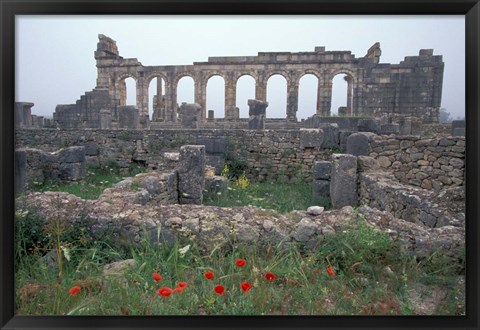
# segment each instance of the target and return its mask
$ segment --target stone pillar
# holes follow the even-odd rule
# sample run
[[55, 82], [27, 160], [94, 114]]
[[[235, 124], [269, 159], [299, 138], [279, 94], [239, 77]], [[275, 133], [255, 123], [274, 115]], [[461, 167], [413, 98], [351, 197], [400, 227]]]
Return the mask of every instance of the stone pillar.
[[206, 83], [202, 83], [201, 79], [197, 78], [195, 81], [194, 86], [195, 91], [194, 92], [194, 102], [200, 106], [202, 110], [202, 111], [199, 118], [201, 121], [205, 120], [207, 116], [206, 111]]
[[357, 181], [357, 157], [346, 154], [333, 154], [332, 156], [333, 162], [332, 167], [330, 187], [330, 195], [333, 208], [341, 208], [345, 206], [356, 206], [358, 202]]
[[26, 164], [27, 166], [26, 157], [26, 150], [16, 150], [14, 158], [15, 162], [14, 161], [15, 166], [14, 171], [14, 185], [15, 195], [17, 195], [24, 191], [27, 183], [26, 180]]
[[344, 77], [344, 79], [347, 83], [347, 99], [346, 114], [347, 116], [351, 116], [353, 113], [352, 103], [353, 85], [352, 78], [348, 75]]
[[329, 116], [330, 114], [331, 103], [332, 95], [332, 82], [330, 81], [325, 82], [325, 81], [321, 83], [319, 81], [317, 104], [317, 114], [321, 116]]
[[15, 102], [14, 108], [15, 126], [17, 127], [28, 128], [32, 127], [32, 120], [31, 109], [34, 105], [34, 103], [26, 102]]
[[236, 81], [232, 79], [234, 78], [229, 76], [228, 76], [225, 81], [225, 119], [227, 116], [227, 109], [236, 108]]
[[162, 87], [162, 79], [161, 77], [157, 77], [157, 84], [156, 93], [157, 94], [152, 97], [153, 106], [152, 107], [153, 111], [152, 116], [152, 121], [165, 121], [164, 106], [164, 101]]
[[111, 129], [112, 120], [111, 111], [107, 109], [101, 109], [99, 115], [100, 129]]
[[214, 120], [214, 110], [208, 110], [208, 120]]
[[248, 100], [249, 110], [249, 129], [265, 129], [266, 108], [268, 107], [268, 102], [257, 100], [250, 100], [252, 99]]
[[266, 82], [260, 81], [256, 81], [255, 90], [255, 99], [261, 101], [266, 102], [266, 91], [267, 87]]
[[165, 116], [165, 121], [170, 122], [176, 122], [177, 120], [177, 115], [176, 92], [176, 86], [174, 86], [174, 80], [172, 76], [171, 78], [167, 80], [165, 88], [165, 107], [166, 111]]
[[314, 161], [312, 169], [312, 173], [313, 181], [312, 185], [313, 195], [314, 198], [330, 198], [330, 180], [331, 176], [332, 162], [328, 161]]
[[296, 115], [298, 110], [298, 83], [289, 83], [288, 85], [287, 102], [287, 121], [297, 122], [297, 117]]
[[185, 145], [180, 148], [178, 175], [179, 204], [202, 204], [203, 198], [203, 192], [205, 184], [205, 146], [201, 145]]

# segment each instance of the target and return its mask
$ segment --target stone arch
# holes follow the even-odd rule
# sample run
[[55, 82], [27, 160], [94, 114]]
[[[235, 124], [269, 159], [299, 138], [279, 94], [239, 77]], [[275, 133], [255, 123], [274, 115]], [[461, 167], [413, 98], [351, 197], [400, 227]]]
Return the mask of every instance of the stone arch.
[[317, 113], [316, 112], [318, 98], [318, 88], [320, 81], [319, 74], [314, 74], [313, 71], [308, 71], [300, 76], [298, 83], [298, 108], [297, 115], [298, 119], [305, 119]]
[[176, 75], [174, 81], [173, 88], [174, 92], [174, 96], [173, 100], [175, 105], [180, 103], [178, 99], [178, 86], [181, 79], [187, 77], [191, 78], [193, 82], [193, 102], [191, 103], [195, 102], [196, 84], [195, 76], [191, 73], [185, 72], [187, 73], [181, 73]]
[[299, 83], [302, 78], [306, 75], [312, 75], [316, 77], [320, 82], [321, 78], [321, 73], [315, 70], [308, 69], [303, 71], [298, 75], [298, 82], [296, 83]]
[[244, 76], [251, 76], [255, 81], [256, 83], [259, 79], [259, 75], [255, 72], [251, 71], [247, 72], [239, 71], [241, 72], [235, 72], [234, 77], [233, 77], [236, 83], [239, 79]]
[[[149, 116], [152, 121], [156, 121], [165, 120], [166, 115], [165, 110], [166, 101], [167, 95], [166, 91], [167, 83], [167, 77], [164, 73], [158, 72], [152, 72], [145, 76], [144, 81], [144, 101], [143, 99], [144, 106]], [[150, 93], [151, 85], [155, 78], [157, 79], [157, 85], [156, 90], [152, 94]], [[161, 85], [158, 87], [159, 78]]]
[[135, 98], [136, 102], [135, 106], [138, 107], [138, 101], [139, 103], [138, 94], [138, 88], [139, 90], [138, 81], [138, 77], [134, 74], [129, 72], [125, 72], [118, 75], [111, 76], [114, 82], [114, 86], [113, 90], [114, 98], [118, 105], [122, 106], [127, 105], [127, 94], [126, 79], [131, 78], [135, 81]]
[[264, 80], [266, 83], [269, 79], [269, 78], [275, 75], [280, 75], [284, 77], [286, 80], [288, 85], [289, 81], [290, 83], [291, 78], [290, 74], [288, 72], [281, 70], [272, 70], [274, 71], [269, 71], [265, 73]]
[[335, 76], [339, 74], [344, 74], [349, 76], [352, 78], [352, 82], [354, 83], [358, 82], [356, 81], [358, 80], [355, 72], [349, 69], [344, 68], [340, 69], [334, 70], [328, 73], [328, 80], [331, 81], [332, 81]]
[[[214, 118], [225, 118], [225, 93], [227, 82], [226, 78], [220, 74], [215, 73], [211, 73], [206, 75], [205, 86], [205, 111], [213, 110], [214, 114]], [[212, 92], [211, 87], [212, 85], [209, 86], [209, 82], [213, 84], [213, 86], [219, 88], [220, 86], [218, 85], [219, 81], [217, 77], [221, 78], [223, 82], [223, 89], [220, 94], [218, 89]]]
[[[355, 113], [354, 104], [354, 89], [356, 78], [352, 71], [343, 69], [335, 70], [332, 74], [330, 81], [332, 85], [332, 100], [330, 109], [330, 113], [336, 113], [339, 115], [343, 115], [350, 116]], [[338, 81], [334, 83], [335, 78], [340, 75], [342, 75], [345, 82], [343, 86], [346, 84], [345, 90], [339, 90], [339, 83]], [[338, 102], [338, 98], [341, 98], [345, 101], [341, 102]]]
[[[288, 114], [288, 98], [289, 76], [286, 72], [282, 71], [272, 71], [270, 75], [270, 73], [265, 76], [266, 90], [266, 100], [269, 104], [267, 111], [266, 116], [270, 118], [286, 118]], [[283, 77], [285, 83], [276, 82], [272, 82], [271, 78], [275, 76]], [[271, 92], [273, 91], [277, 92], [273, 98]]]
[[151, 82], [154, 78], [162, 78], [167, 84], [168, 78], [167, 80], [167, 75], [164, 73], [159, 71], [155, 71], [147, 74], [144, 79], [144, 87], [148, 89], [149, 86]]
[[223, 78], [226, 83], [227, 78], [227, 74], [223, 71], [213, 70], [215, 71], [210, 71], [204, 72], [203, 80], [202, 83], [206, 85], [207, 84], [209, 79], [215, 76], [219, 76]]

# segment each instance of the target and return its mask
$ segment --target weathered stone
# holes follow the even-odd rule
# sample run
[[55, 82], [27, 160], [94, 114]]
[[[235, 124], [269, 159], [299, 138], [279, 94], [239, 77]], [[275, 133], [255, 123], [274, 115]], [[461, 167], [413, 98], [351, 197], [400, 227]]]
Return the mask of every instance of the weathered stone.
[[296, 225], [293, 231], [292, 237], [297, 241], [300, 242], [305, 242], [311, 239], [312, 237], [316, 232], [318, 228], [318, 226], [308, 218], [302, 218], [300, 222]]
[[374, 119], [362, 119], [364, 118], [358, 120], [357, 128], [359, 132], [368, 132], [377, 133], [378, 129], [378, 121]]
[[312, 215], [314, 216], [319, 215], [324, 211], [324, 207], [316, 206], [311, 206], [307, 208], [307, 214]]
[[320, 127], [323, 131], [323, 142], [321, 146], [323, 148], [332, 148], [339, 147], [339, 128], [338, 124], [334, 123], [330, 124], [321, 124], [321, 127]]
[[314, 161], [312, 169], [312, 175], [314, 180], [329, 180], [331, 176], [332, 164], [330, 161]]
[[357, 157], [345, 154], [332, 154], [333, 163], [330, 186], [330, 195], [333, 208], [340, 208], [347, 205], [356, 206], [358, 202], [357, 181]]
[[119, 106], [118, 108], [117, 106], [118, 118], [118, 127], [121, 128], [132, 129], [136, 129], [140, 127], [140, 120], [139, 111], [136, 107], [132, 106]]
[[179, 177], [179, 200], [180, 204], [201, 204], [203, 199], [203, 193], [205, 182], [205, 147], [203, 146], [186, 145], [180, 148], [180, 158], [178, 171]]
[[322, 146], [324, 139], [324, 131], [321, 129], [309, 129], [301, 128], [300, 131], [300, 147], [301, 149], [310, 148], [314, 147], [319, 148]]
[[379, 133], [381, 135], [399, 134], [400, 132], [400, 126], [397, 124], [384, 124], [380, 126]]
[[15, 127], [29, 128], [33, 126], [32, 120], [31, 109], [34, 105], [34, 103], [26, 102], [15, 102], [14, 109]]
[[314, 180], [312, 184], [313, 197], [316, 198], [329, 198], [330, 196], [330, 180]]
[[362, 172], [364, 171], [377, 170], [381, 167], [379, 163], [375, 158], [367, 156], [358, 156], [357, 160], [358, 166], [358, 170]]
[[206, 177], [205, 180], [205, 190], [207, 194], [214, 195], [218, 195], [222, 194], [226, 192], [228, 187], [228, 179], [224, 177], [220, 176], [213, 176], [211, 177]]
[[266, 108], [268, 107], [268, 102], [252, 99], [248, 99], [249, 113], [249, 129], [257, 130], [258, 129], [265, 129]]
[[85, 162], [85, 147], [81, 146], [77, 146], [79, 147], [70, 147], [62, 149], [52, 154], [57, 156], [58, 162], [63, 163], [74, 163]]
[[350, 135], [347, 140], [346, 151], [349, 154], [356, 156], [369, 156], [369, 143], [374, 136], [377, 136], [373, 133], [363, 132], [361, 133], [355, 133]]
[[180, 107], [178, 112], [179, 116], [179, 119], [181, 123], [182, 127], [186, 128], [197, 129], [199, 122], [201, 119], [201, 112], [202, 108], [199, 104], [195, 103], [191, 104], [183, 102]]
[[466, 132], [466, 129], [465, 128], [457, 127], [452, 129], [452, 136], [465, 136]]
[[27, 154], [25, 150], [16, 150], [14, 158], [15, 164], [14, 171], [14, 177], [15, 185], [14, 187], [15, 191], [15, 195], [22, 193], [26, 187], [27, 183], [26, 172], [26, 168]]

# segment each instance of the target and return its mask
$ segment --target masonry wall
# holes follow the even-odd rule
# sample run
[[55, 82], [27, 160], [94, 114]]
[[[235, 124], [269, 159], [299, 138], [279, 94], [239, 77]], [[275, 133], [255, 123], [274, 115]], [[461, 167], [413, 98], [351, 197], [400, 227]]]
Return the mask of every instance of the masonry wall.
[[331, 140], [326, 146], [319, 145], [316, 139], [312, 139], [310, 146], [301, 145], [302, 131], [296, 130], [285, 130], [281, 131], [263, 130], [169, 130], [158, 131], [120, 130], [56, 130], [52, 129], [34, 130], [16, 129], [16, 147], [32, 147], [51, 152], [60, 148], [70, 146], [85, 146], [85, 152], [87, 164], [99, 164], [114, 161], [121, 167], [127, 168], [133, 163], [139, 163], [158, 169], [168, 168], [172, 160], [168, 157], [168, 152], [178, 152], [180, 146], [188, 144], [205, 144], [208, 161], [223, 161], [226, 157], [247, 165], [246, 174], [249, 178], [257, 181], [274, 180], [286, 182], [292, 182], [301, 177], [306, 182], [311, 182], [311, 171], [314, 160], [328, 160], [335, 147]]
[[439, 190], [443, 187], [448, 186], [459, 186], [464, 185], [465, 167], [465, 137], [454, 137], [448, 136], [432, 138], [423, 138], [416, 136], [374, 136], [372, 140], [369, 144], [369, 156], [373, 157], [379, 161], [381, 167], [385, 170], [393, 173], [400, 182], [409, 184], [427, 189]]

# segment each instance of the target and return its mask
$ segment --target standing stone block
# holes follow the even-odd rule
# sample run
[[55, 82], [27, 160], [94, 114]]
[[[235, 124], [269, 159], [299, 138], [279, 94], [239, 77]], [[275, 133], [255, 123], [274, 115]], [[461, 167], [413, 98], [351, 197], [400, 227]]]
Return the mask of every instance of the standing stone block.
[[250, 99], [248, 100], [249, 110], [249, 129], [265, 129], [266, 108], [268, 107], [268, 102], [264, 102], [259, 100]]
[[179, 117], [182, 127], [185, 128], [198, 129], [201, 118], [201, 111], [202, 109], [200, 105], [196, 103], [191, 103], [191, 104], [183, 102], [179, 109]]
[[321, 124], [320, 128], [323, 130], [324, 137], [323, 139], [322, 148], [331, 148], [338, 147], [340, 146], [339, 135], [339, 125], [336, 123], [328, 123], [326, 124]]
[[330, 185], [330, 195], [333, 208], [341, 208], [345, 206], [356, 206], [358, 202], [357, 181], [357, 157], [346, 154], [333, 154], [332, 157], [333, 161]]
[[135, 106], [120, 106], [116, 109], [118, 109], [118, 115], [119, 119], [118, 126], [119, 128], [136, 129], [139, 127], [140, 123], [139, 111], [138, 110]]
[[399, 134], [402, 135], [411, 135], [412, 133], [412, 122], [411, 120], [403, 119], [399, 121]]
[[178, 183], [179, 197], [179, 204], [202, 204], [203, 198], [203, 193], [205, 185], [205, 168], [206, 164], [205, 153], [205, 146], [189, 145], [185, 145], [180, 148], [179, 166], [178, 171], [179, 179]]
[[61, 149], [53, 154], [58, 156], [58, 162], [63, 163], [74, 163], [85, 162], [85, 147], [83, 146], [73, 146], [75, 147], [70, 147]]
[[330, 180], [313, 180], [312, 189], [314, 198], [330, 198]]
[[208, 115], [207, 119], [209, 120], [213, 120], [214, 118], [214, 110], [208, 110]]
[[31, 107], [33, 107], [35, 103], [25, 102], [15, 102], [14, 108], [15, 126], [18, 127], [26, 127], [24, 128], [32, 127]]
[[78, 181], [84, 178], [85, 176], [86, 171], [85, 162], [80, 162], [82, 163], [61, 163], [58, 170], [59, 172], [59, 179], [65, 181]]
[[314, 147], [319, 148], [322, 146], [324, 139], [324, 133], [322, 129], [314, 129], [300, 128], [300, 149], [304, 149], [308, 147]]
[[314, 180], [330, 180], [332, 167], [332, 162], [328, 161], [314, 161], [312, 171], [312, 175]]
[[465, 120], [454, 120], [453, 119], [451, 129], [452, 127], [452, 135], [455, 136], [465, 136]]
[[230, 120], [235, 120], [239, 118], [239, 109], [238, 107], [230, 106], [225, 108], [225, 119]]
[[375, 134], [368, 132], [360, 132], [352, 134], [347, 138], [346, 153], [356, 156], [369, 156], [369, 142]]

